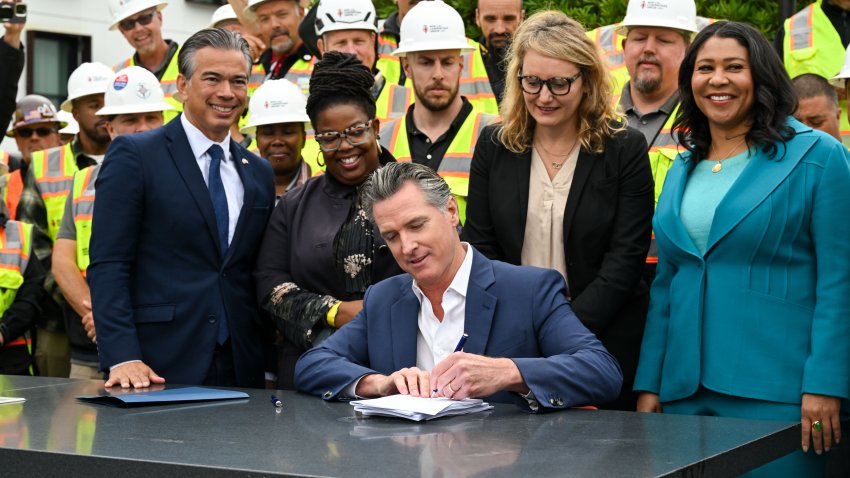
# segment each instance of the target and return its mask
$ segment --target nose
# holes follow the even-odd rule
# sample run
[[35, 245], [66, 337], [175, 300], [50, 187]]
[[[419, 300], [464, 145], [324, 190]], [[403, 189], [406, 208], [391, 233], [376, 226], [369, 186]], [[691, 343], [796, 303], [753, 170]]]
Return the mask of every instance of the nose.
[[411, 256], [415, 251], [418, 245], [418, 244], [412, 236], [412, 235], [402, 232], [399, 234], [399, 238], [401, 245], [402, 254], [405, 256]]
[[716, 86], [723, 85], [729, 82], [725, 72], [722, 68], [716, 68], [709, 79], [709, 85]]
[[494, 33], [501, 34], [503, 34], [507, 32], [506, 23], [502, 20], [497, 20], [495, 24], [493, 29]]

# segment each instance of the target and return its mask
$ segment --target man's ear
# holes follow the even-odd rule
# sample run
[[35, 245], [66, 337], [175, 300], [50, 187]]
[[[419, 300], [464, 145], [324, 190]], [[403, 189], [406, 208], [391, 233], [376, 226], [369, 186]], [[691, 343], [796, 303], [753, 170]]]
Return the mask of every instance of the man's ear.
[[188, 89], [189, 80], [181, 73], [179, 73], [177, 79], [176, 84], [177, 88], [184, 100], [188, 97], [186, 93]]
[[481, 28], [481, 23], [479, 17], [479, 11], [477, 7], [475, 10], [475, 22], [478, 27]]
[[318, 38], [317, 41], [317, 47], [319, 51], [322, 55], [326, 52], [322, 38]]

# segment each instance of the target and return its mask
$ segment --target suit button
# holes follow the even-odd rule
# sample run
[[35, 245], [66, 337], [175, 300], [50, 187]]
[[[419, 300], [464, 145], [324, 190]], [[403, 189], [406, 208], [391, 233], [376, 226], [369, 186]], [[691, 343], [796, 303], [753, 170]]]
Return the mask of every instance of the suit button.
[[214, 315], [210, 315], [208, 318], [208, 322], [211, 324], [215, 324], [216, 322], [216, 317]]
[[556, 406], [556, 402], [554, 398], [550, 398], [549, 401], [550, 404], [554, 406], [555, 404]]
[[332, 396], [332, 392], [331, 391], [327, 391], [323, 394], [323, 398], [325, 398], [326, 399], [331, 397]]

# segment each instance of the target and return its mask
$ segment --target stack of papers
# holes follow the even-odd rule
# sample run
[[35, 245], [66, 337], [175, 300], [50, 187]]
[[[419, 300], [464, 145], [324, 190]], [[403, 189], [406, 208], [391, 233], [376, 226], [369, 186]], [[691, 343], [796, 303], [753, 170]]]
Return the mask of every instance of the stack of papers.
[[358, 400], [350, 402], [354, 407], [356, 411], [368, 416], [374, 415], [396, 417], [417, 421], [428, 420], [448, 416], [469, 414], [491, 410], [492, 406], [480, 399], [452, 400], [444, 397], [436, 398], [425, 398], [399, 394], [373, 399]]

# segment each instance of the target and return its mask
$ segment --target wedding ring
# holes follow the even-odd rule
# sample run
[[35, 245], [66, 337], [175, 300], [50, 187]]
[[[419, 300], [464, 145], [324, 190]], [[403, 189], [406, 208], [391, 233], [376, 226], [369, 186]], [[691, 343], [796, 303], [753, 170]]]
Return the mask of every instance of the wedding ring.
[[446, 387], [447, 388], [450, 390], [452, 395], [454, 395], [456, 392], [452, 387], [450, 382]]
[[821, 420], [816, 420], [812, 422], [812, 429], [818, 432], [820, 432], [822, 429], [822, 424]]

